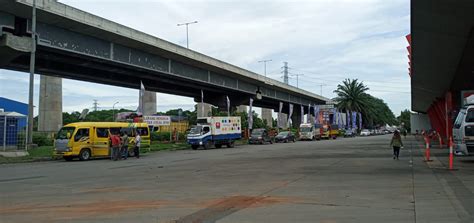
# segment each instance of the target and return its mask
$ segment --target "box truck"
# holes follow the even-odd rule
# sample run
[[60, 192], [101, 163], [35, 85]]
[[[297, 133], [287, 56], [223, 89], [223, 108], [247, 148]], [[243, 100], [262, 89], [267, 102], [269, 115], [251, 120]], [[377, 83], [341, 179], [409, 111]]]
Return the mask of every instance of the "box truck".
[[202, 147], [205, 149], [211, 148], [213, 146], [220, 149], [224, 144], [229, 148], [234, 147], [235, 141], [241, 138], [242, 131], [241, 126], [241, 117], [203, 117], [197, 119], [197, 125], [192, 127], [187, 137], [187, 141], [191, 146], [194, 150]]

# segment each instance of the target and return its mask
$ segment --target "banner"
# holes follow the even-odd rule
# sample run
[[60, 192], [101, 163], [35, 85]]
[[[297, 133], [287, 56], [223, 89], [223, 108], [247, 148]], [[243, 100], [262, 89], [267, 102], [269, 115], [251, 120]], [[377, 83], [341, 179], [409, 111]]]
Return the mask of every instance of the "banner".
[[283, 102], [280, 102], [279, 105], [279, 106], [278, 121], [277, 119], [278, 123], [278, 128], [283, 128], [282, 123], [283, 119], [282, 121], [282, 113], [281, 115], [283, 107]]
[[293, 111], [293, 104], [289, 104], [289, 112], [287, 124], [287, 127], [291, 127], [291, 118]]
[[308, 112], [306, 120], [306, 123], [312, 123], [311, 116], [311, 104], [308, 104]]
[[356, 122], [357, 116], [357, 112], [352, 112], [351, 120], [352, 122], [352, 129], [356, 129], [357, 127]]
[[228, 96], [226, 96], [227, 102], [227, 115], [230, 116], [230, 100]]
[[304, 122], [304, 106], [302, 105], [300, 105], [301, 113], [301, 119], [300, 124], [303, 124]]
[[253, 104], [253, 100], [254, 99], [250, 98], [249, 108], [248, 121], [249, 128], [251, 131], [253, 124], [253, 110], [252, 112], [253, 107], [252, 109]]
[[342, 112], [338, 112], [338, 121], [339, 119], [338, 128], [341, 129], [342, 129], [344, 124], [342, 114]]
[[169, 116], [143, 116], [143, 121], [147, 123], [150, 126], [169, 126], [171, 123], [171, 117]]
[[143, 114], [144, 110], [144, 104], [143, 100], [145, 92], [145, 88], [141, 80], [140, 82], [139, 99], [139, 104], [137, 109], [137, 113], [139, 114]]
[[320, 109], [319, 105], [314, 105], [314, 112], [315, 120], [315, 124], [319, 124], [319, 113]]
[[347, 129], [351, 129], [351, 124], [350, 119], [351, 121], [350, 116], [350, 111], [347, 111], [346, 109], [346, 123]]
[[360, 113], [358, 113], [359, 117], [359, 129], [362, 129], [362, 114]]

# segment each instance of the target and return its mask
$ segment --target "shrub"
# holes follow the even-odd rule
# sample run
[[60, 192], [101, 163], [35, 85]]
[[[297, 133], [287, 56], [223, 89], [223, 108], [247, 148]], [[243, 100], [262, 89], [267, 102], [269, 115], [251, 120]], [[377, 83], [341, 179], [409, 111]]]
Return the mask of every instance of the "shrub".
[[32, 136], [33, 143], [38, 145], [39, 146], [52, 146], [53, 144], [53, 140], [47, 133], [33, 132], [33, 138]]

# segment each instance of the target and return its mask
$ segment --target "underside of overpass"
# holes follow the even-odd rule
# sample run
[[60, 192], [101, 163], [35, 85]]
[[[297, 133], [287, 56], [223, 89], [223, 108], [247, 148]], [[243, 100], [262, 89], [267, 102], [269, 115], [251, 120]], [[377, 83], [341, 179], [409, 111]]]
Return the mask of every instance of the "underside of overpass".
[[[185, 48], [66, 5], [55, 1], [43, 0], [38, 2], [37, 19], [37, 35], [38, 33], [36, 73], [92, 82], [139, 89], [142, 80], [147, 90], [191, 97], [197, 102], [201, 102], [201, 90], [205, 92], [204, 102], [225, 108], [226, 96], [230, 98], [232, 106], [248, 104], [250, 98], [255, 98], [261, 92], [262, 100], [254, 100], [254, 106], [278, 110], [279, 102], [286, 102], [282, 112], [288, 113], [288, 104], [325, 104], [329, 99], [282, 83]], [[22, 71], [27, 71], [29, 67], [29, 54], [31, 43], [30, 19], [31, 15], [31, 0], [0, 0], [0, 64], [0, 68]]]
[[428, 114], [432, 126], [444, 138], [451, 136], [452, 122], [463, 102], [463, 98], [474, 92], [474, 1], [470, 0], [417, 0], [411, 2], [411, 75], [412, 111]]

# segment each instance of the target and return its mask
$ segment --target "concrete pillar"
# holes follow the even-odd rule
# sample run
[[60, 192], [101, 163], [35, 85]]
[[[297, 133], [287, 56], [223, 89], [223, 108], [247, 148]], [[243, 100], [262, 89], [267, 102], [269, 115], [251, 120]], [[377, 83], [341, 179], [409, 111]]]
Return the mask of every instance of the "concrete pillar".
[[149, 91], [145, 91], [143, 99], [143, 115], [152, 115], [157, 113], [157, 101], [156, 92]]
[[[212, 109], [211, 104], [203, 103], [197, 103], [196, 107], [197, 111], [197, 117], [208, 117], [212, 115]], [[203, 108], [205, 109], [202, 109]]]
[[262, 119], [267, 121], [267, 126], [271, 128], [272, 126], [273, 128], [273, 121], [272, 117], [273, 109], [270, 109], [262, 108]]
[[245, 105], [239, 105], [241, 106], [237, 106], [237, 112], [242, 113], [243, 112], [247, 112], [247, 106]]
[[280, 120], [279, 123], [280, 126], [278, 126], [279, 128], [286, 129], [287, 127], [287, 125], [288, 115], [283, 113], [279, 113], [281, 114], [278, 114], [278, 120]]
[[41, 75], [40, 78], [39, 104], [38, 123], [38, 131], [45, 132], [57, 132], [61, 128], [63, 124], [62, 113], [62, 78], [53, 77], [49, 76]]
[[291, 118], [292, 122], [292, 127], [295, 128], [299, 128], [299, 127], [301, 123], [301, 111], [300, 106], [294, 106], [294, 108], [293, 113]]

